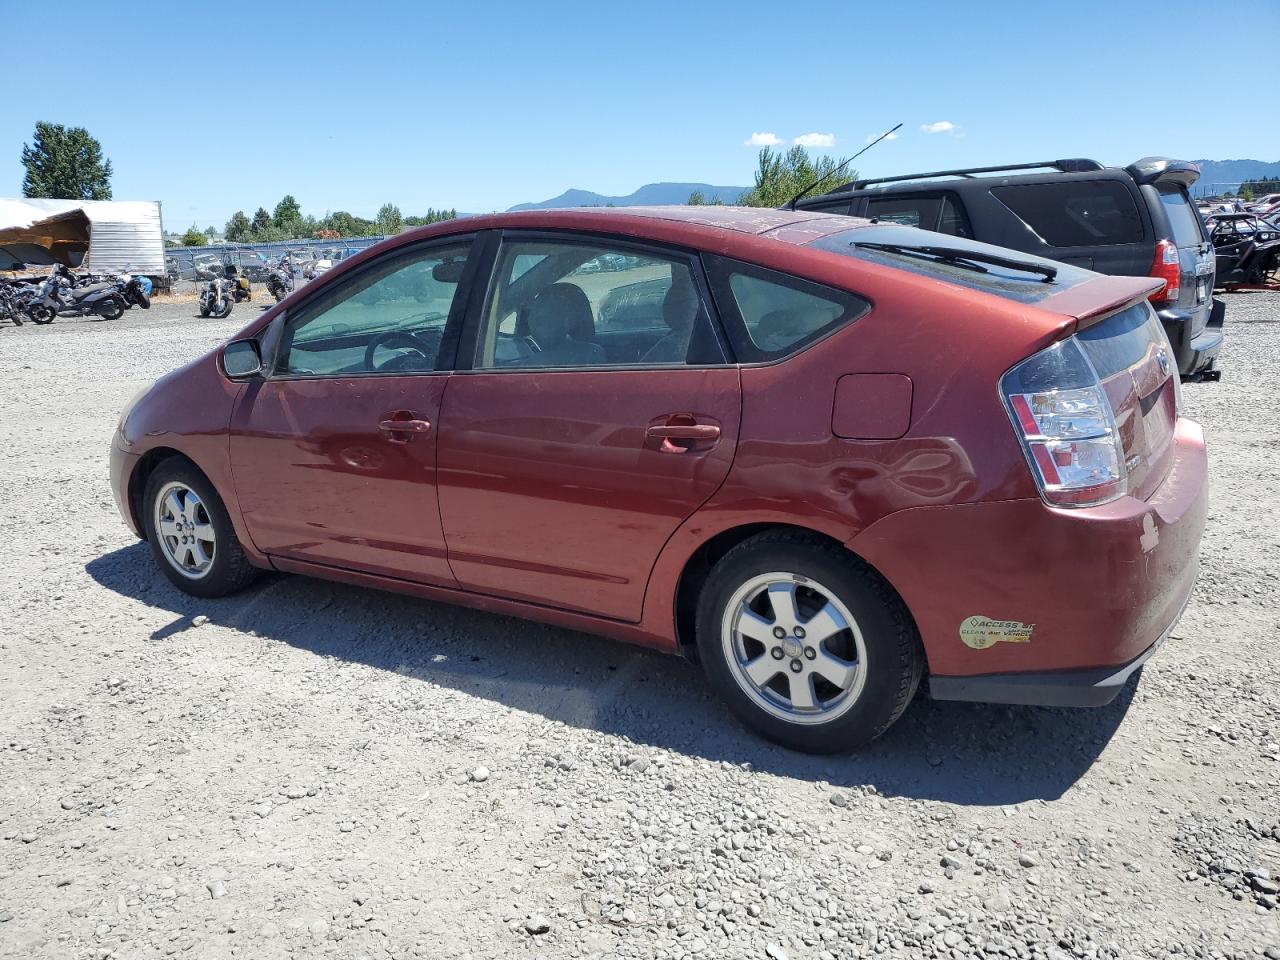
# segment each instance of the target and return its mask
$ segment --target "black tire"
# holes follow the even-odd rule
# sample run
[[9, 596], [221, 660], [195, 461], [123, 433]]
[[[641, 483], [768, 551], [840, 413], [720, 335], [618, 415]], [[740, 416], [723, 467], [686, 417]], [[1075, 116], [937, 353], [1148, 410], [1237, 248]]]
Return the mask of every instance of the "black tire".
[[[212, 598], [232, 594], [249, 586], [259, 576], [259, 570], [250, 563], [244, 553], [222, 500], [210, 482], [191, 462], [179, 457], [173, 457], [161, 463], [148, 478], [142, 501], [142, 520], [147, 539], [157, 563], [168, 578], [179, 590], [197, 597]], [[196, 493], [202, 502], [217, 539], [211, 563], [207, 571], [197, 578], [185, 576], [177, 570], [166, 554], [156, 530], [156, 499], [166, 487], [173, 483], [180, 483]]]
[[150, 297], [143, 291], [139, 290], [136, 296], [139, 307], [140, 306], [145, 310], [150, 309], [151, 305]]
[[220, 319], [228, 317], [231, 313], [234, 305], [234, 299], [231, 297], [225, 297], [216, 302], [211, 312], [214, 317]]
[[207, 299], [202, 298], [200, 302], [199, 312], [201, 317], [209, 318], [211, 310], [210, 303]]
[[108, 321], [115, 320], [122, 316], [127, 306], [122, 298], [114, 296], [104, 298], [93, 306], [93, 315], [100, 320]]
[[28, 316], [36, 325], [46, 325], [52, 323], [56, 315], [52, 309], [46, 306], [35, 306], [28, 309]]
[[[849, 752], [877, 738], [899, 718], [916, 693], [924, 670], [924, 655], [915, 625], [899, 597], [877, 572], [839, 546], [814, 535], [788, 530], [758, 534], [729, 551], [713, 568], [698, 598], [696, 626], [698, 654], [712, 687], [743, 723], [760, 735], [792, 750], [820, 754]], [[850, 704], [830, 721], [793, 722], [768, 711], [742, 688], [721, 635], [729, 604], [743, 586], [776, 571], [799, 576], [798, 585], [819, 584], [848, 610], [862, 637], [866, 657], [859, 658], [864, 674], [862, 686]]]

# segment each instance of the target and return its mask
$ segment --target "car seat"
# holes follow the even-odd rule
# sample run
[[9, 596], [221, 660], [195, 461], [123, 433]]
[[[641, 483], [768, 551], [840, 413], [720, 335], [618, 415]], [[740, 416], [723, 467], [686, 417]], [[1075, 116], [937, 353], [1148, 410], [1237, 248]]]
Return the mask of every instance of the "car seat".
[[535, 297], [528, 310], [527, 320], [530, 337], [540, 351], [521, 359], [520, 364], [526, 366], [543, 366], [599, 365], [607, 362], [604, 350], [596, 343], [579, 339], [570, 332], [587, 333], [594, 337], [594, 318], [589, 300], [581, 288], [569, 283], [553, 283]]

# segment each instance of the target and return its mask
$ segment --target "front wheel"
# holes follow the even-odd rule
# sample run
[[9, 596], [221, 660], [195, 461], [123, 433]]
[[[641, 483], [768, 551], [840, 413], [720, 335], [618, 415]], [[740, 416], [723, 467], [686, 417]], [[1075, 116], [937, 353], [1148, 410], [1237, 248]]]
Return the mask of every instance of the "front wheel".
[[171, 458], [158, 466], [148, 479], [144, 495], [144, 525], [148, 541], [163, 572], [178, 589], [195, 596], [209, 598], [223, 596], [241, 590], [253, 581], [258, 573], [245, 556], [223, 502], [207, 479], [191, 463], [180, 458]]
[[221, 319], [230, 315], [234, 304], [233, 298], [229, 297], [222, 297], [214, 305], [212, 309], [212, 315], [216, 318]]
[[710, 682], [732, 711], [755, 732], [793, 750], [823, 754], [850, 751], [880, 736], [903, 712], [919, 687], [924, 661], [918, 634], [901, 600], [875, 571], [838, 546], [804, 533], [776, 532], [751, 537], [725, 555], [713, 568], [698, 599], [697, 648]]
[[38, 325], [44, 325], [52, 323], [56, 316], [56, 312], [53, 308], [43, 305], [36, 305], [28, 308], [27, 313], [32, 322]]

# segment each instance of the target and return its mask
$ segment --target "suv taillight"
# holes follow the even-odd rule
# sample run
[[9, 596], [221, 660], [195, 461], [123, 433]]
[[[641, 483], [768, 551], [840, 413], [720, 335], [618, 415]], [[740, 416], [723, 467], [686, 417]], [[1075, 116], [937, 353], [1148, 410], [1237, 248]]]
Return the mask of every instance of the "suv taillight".
[[1154, 258], [1149, 276], [1165, 280], [1165, 289], [1154, 292], [1149, 298], [1152, 303], [1176, 302], [1180, 294], [1180, 285], [1181, 267], [1178, 249], [1174, 243], [1168, 240], [1159, 240], [1156, 245]]
[[1125, 494], [1127, 486], [1127, 469], [1113, 411], [1097, 375], [1074, 337], [1041, 351], [1011, 369], [1000, 381], [1004, 401], [1044, 500], [1057, 506], [1084, 506], [1105, 503]]

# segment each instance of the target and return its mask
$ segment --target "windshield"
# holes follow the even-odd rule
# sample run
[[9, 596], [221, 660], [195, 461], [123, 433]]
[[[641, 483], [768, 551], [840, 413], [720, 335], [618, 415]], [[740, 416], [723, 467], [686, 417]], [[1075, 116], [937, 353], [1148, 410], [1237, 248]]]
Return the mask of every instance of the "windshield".
[[[962, 238], [893, 225], [856, 228], [821, 238], [811, 243], [813, 247], [902, 270], [1024, 303], [1035, 303], [1094, 277], [1093, 272], [1032, 255]], [[982, 259], [973, 261], [952, 261], [910, 252], [875, 248], [879, 243], [887, 246], [944, 248], [962, 258], [967, 251]], [[993, 262], [997, 260], [1025, 263], [1034, 268], [1052, 268], [1056, 274], [1051, 282], [1045, 282], [1044, 273], [1018, 269]]]
[[1188, 200], [1183, 190], [1176, 186], [1161, 189], [1158, 194], [1169, 221], [1175, 242], [1178, 247], [1198, 246], [1203, 240], [1199, 216]]

